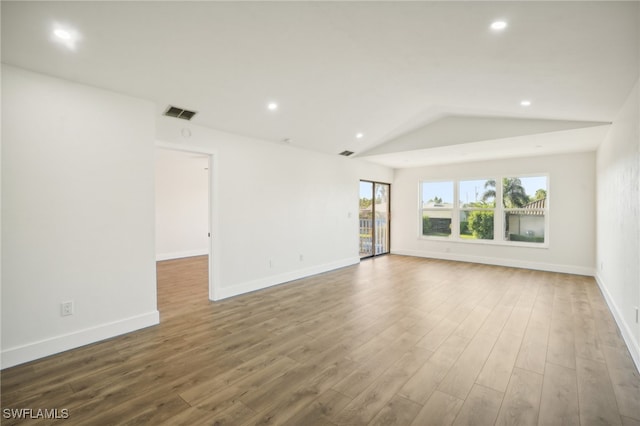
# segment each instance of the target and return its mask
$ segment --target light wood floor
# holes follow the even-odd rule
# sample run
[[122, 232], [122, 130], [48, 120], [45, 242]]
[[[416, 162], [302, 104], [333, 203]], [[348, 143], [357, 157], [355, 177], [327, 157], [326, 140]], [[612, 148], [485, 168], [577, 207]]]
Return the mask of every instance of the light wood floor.
[[640, 378], [593, 278], [586, 277], [390, 255], [365, 261], [355, 266], [216, 303], [207, 301], [205, 257], [158, 263], [161, 325], [2, 371], [2, 408], [67, 408], [71, 417], [62, 424], [273, 425], [461, 425], [524, 424], [555, 425], [640, 424]]

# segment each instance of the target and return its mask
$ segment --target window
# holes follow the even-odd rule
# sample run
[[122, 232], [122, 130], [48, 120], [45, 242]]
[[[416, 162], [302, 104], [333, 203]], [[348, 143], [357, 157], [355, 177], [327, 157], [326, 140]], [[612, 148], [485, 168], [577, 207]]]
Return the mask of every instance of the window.
[[504, 178], [502, 184], [504, 215], [504, 240], [537, 243], [545, 243], [545, 237], [547, 202], [547, 179], [545, 175], [535, 177], [516, 177]]
[[471, 239], [494, 240], [494, 235], [495, 190], [490, 189], [491, 185], [495, 186], [495, 181], [489, 180], [467, 180], [459, 182], [459, 190], [458, 194], [459, 201], [460, 223], [460, 238], [465, 239]]
[[482, 179], [420, 182], [420, 227], [422, 236], [428, 238], [445, 238], [458, 241], [477, 242], [481, 241], [497, 243], [544, 245], [548, 238], [546, 234], [548, 213], [548, 179], [545, 175], [530, 176], [489, 177]]
[[450, 237], [452, 230], [452, 225], [454, 202], [454, 189], [452, 180], [447, 182], [424, 182], [421, 189], [422, 191], [422, 235], [436, 237]]

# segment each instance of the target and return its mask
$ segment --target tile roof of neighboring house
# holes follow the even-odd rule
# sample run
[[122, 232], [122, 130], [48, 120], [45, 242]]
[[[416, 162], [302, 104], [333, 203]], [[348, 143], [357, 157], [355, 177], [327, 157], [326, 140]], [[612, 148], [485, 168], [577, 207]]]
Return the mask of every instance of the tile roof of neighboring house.
[[528, 209], [544, 209], [546, 205], [546, 196], [545, 198], [539, 199], [531, 202], [522, 207]]
[[538, 209], [545, 209], [546, 205], [546, 197], [541, 199], [537, 200], [528, 203], [519, 209], [527, 210], [529, 211], [522, 211], [510, 212], [510, 214], [514, 215], [540, 215], [541, 217], [545, 213]]

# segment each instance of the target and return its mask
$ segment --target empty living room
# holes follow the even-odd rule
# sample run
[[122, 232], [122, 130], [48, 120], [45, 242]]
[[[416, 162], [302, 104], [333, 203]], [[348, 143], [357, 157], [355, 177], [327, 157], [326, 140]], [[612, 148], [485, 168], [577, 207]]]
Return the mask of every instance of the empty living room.
[[281, 1], [45, 1], [0, 1], [1, 35], [1, 266], [0, 407], [2, 424], [148, 425], [640, 425], [640, 1]]

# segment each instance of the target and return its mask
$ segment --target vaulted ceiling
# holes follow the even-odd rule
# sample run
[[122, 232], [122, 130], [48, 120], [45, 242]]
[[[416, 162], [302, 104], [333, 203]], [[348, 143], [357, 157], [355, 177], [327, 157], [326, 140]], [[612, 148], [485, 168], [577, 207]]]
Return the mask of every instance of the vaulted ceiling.
[[[360, 157], [395, 167], [479, 159], [499, 155], [514, 156], [595, 149], [639, 76], [639, 2], [178, 2], [2, 2], [2, 62], [16, 66], [154, 101], [160, 116], [169, 104], [197, 111], [192, 123], [225, 131], [290, 145], [333, 154], [349, 149]], [[499, 19], [508, 25], [503, 31], [491, 30], [490, 24]], [[52, 33], [62, 28], [71, 39], [62, 40]], [[266, 108], [273, 101], [278, 109]]]

